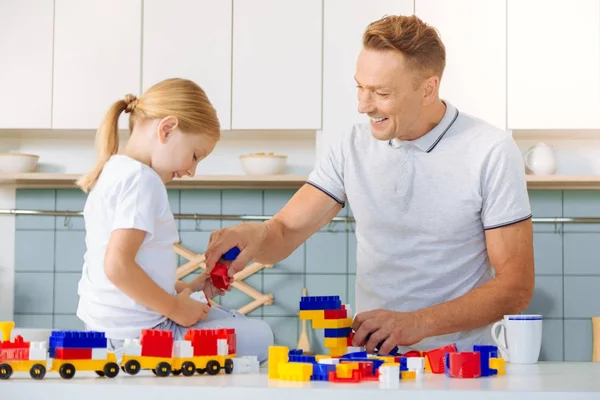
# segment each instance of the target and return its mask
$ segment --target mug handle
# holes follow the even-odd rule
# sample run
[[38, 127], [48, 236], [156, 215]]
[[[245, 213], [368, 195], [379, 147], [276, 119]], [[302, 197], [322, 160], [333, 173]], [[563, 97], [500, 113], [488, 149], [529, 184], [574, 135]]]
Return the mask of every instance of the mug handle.
[[531, 165], [529, 163], [529, 156], [532, 152], [535, 149], [531, 148], [525, 153], [524, 158], [524, 162], [526, 167], [531, 171], [532, 171]]
[[492, 338], [498, 347], [502, 349], [506, 354], [510, 356], [509, 353], [508, 349], [501, 343], [499, 339], [498, 328], [503, 327], [506, 332], [507, 327], [504, 321], [505, 320], [501, 320], [499, 321], [498, 321], [492, 325], [491, 330]]

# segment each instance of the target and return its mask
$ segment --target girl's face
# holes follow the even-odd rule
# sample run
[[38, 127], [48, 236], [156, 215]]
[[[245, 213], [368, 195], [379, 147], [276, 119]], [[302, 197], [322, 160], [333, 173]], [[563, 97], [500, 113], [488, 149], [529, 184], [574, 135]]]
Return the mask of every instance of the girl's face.
[[164, 183], [169, 182], [175, 178], [179, 178], [185, 176], [194, 176], [196, 168], [199, 162], [210, 154], [214, 149], [217, 142], [201, 132], [184, 133], [174, 124], [168, 122], [158, 124], [157, 139], [152, 150], [151, 160], [152, 166], [160, 176]]

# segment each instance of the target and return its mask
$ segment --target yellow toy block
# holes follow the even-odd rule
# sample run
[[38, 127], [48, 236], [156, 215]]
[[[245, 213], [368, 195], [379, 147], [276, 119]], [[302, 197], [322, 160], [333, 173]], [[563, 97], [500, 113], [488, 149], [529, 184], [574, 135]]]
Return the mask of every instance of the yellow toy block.
[[497, 375], [505, 375], [506, 372], [505, 361], [503, 358], [490, 358], [489, 361], [489, 365], [490, 369], [494, 369], [497, 370]]
[[318, 318], [320, 319], [313, 319], [311, 322], [313, 329], [334, 329], [347, 328], [352, 326], [352, 318], [336, 319], [324, 319]]
[[383, 361], [389, 365], [395, 365], [398, 363], [395, 363], [395, 358], [392, 356], [383, 356], [373, 355], [368, 358], [378, 359]]
[[346, 347], [339, 347], [335, 348], [330, 348], [330, 357], [340, 357], [347, 353], [348, 352], [348, 348]]
[[416, 371], [401, 371], [401, 379], [416, 379]]
[[359, 364], [356, 362], [345, 362], [336, 365], [336, 373], [339, 378], [351, 378], [352, 376], [352, 371], [355, 370], [359, 368]]
[[11, 337], [12, 330], [14, 327], [15, 323], [12, 321], [4, 321], [0, 323], [1, 342], [2, 341], [10, 341]]
[[299, 312], [299, 319], [302, 320], [317, 320], [324, 319], [324, 310], [302, 310], [300, 311]]
[[425, 363], [424, 370], [427, 372], [431, 372], [431, 368], [430, 364], [429, 359], [428, 357], [424, 357]]
[[279, 379], [279, 365], [282, 363], [287, 363], [289, 358], [288, 359], [289, 348], [286, 346], [270, 346], [268, 352], [268, 379]]
[[315, 355], [315, 359], [317, 363], [318, 362], [323, 359], [330, 359], [331, 357], [331, 355]]
[[327, 348], [334, 348], [347, 347], [347, 338], [337, 338], [329, 337], [324, 339], [324, 347]]
[[279, 363], [278, 368], [279, 379], [289, 381], [310, 381], [313, 370], [313, 365], [310, 363], [287, 362]]

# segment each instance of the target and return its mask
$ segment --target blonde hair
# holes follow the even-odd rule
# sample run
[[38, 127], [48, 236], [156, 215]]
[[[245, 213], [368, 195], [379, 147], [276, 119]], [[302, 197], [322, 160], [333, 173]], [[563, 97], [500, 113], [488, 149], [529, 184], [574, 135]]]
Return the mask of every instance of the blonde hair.
[[441, 79], [446, 63], [446, 54], [445, 47], [436, 29], [430, 26], [414, 15], [408, 16], [397, 15], [393, 16], [386, 16], [369, 24], [363, 35], [363, 48], [377, 50], [393, 50], [401, 52], [406, 58], [410, 67], [422, 78], [428, 74], [437, 75]]
[[98, 161], [91, 171], [79, 179], [76, 183], [84, 192], [88, 192], [95, 184], [105, 164], [111, 156], [117, 153], [119, 147], [118, 120], [122, 112], [130, 113], [129, 124], [129, 132], [132, 133], [135, 126], [145, 120], [172, 116], [178, 118], [178, 125], [183, 133], [199, 133], [207, 135], [216, 140], [220, 140], [220, 125], [216, 111], [202, 88], [192, 81], [179, 78], [173, 78], [164, 80], [152, 86], [140, 98], [128, 93], [124, 98], [113, 103], [106, 114], [96, 134], [96, 145], [98, 153]]

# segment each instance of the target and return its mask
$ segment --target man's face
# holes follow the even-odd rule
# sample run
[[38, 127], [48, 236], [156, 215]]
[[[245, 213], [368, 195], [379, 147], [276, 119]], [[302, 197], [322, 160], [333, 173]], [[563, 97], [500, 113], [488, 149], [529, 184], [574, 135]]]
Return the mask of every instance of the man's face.
[[420, 86], [415, 88], [416, 76], [407, 64], [404, 56], [399, 51], [382, 51], [363, 49], [359, 55], [357, 62], [355, 78], [358, 88], [359, 112], [365, 114], [369, 117], [373, 136], [379, 140], [389, 140], [397, 137], [402, 140], [411, 139], [411, 131], [415, 123], [419, 119], [423, 105], [423, 91]]

